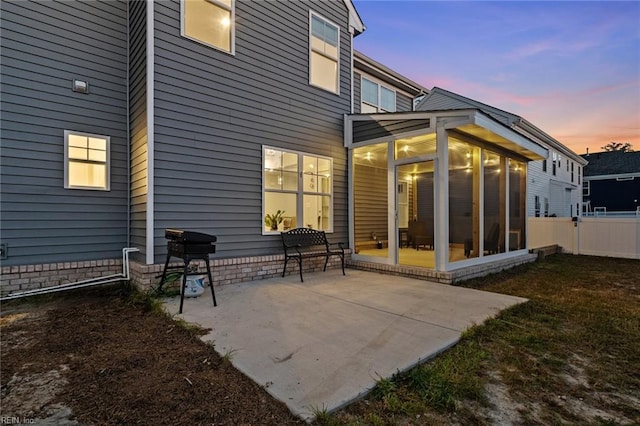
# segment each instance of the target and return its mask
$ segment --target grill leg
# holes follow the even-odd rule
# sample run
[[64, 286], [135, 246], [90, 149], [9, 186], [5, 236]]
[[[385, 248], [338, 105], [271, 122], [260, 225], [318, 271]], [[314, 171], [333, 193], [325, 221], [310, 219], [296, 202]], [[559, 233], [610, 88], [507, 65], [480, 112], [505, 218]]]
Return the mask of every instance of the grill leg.
[[218, 306], [217, 305], [214, 288], [214, 284], [210, 268], [210, 262], [208, 257], [206, 257], [205, 260], [207, 271], [209, 281], [211, 289], [211, 291], [213, 302], [214, 307]]
[[184, 269], [182, 282], [181, 297], [180, 301], [179, 314], [181, 314], [183, 309], [183, 306], [184, 298], [186, 290], [186, 286], [188, 271], [188, 266], [190, 262], [186, 259], [184, 259]]
[[168, 253], [164, 267], [163, 273], [159, 284], [158, 287], [158, 292], [159, 292], [166, 278], [167, 271], [171, 255], [169, 254]]

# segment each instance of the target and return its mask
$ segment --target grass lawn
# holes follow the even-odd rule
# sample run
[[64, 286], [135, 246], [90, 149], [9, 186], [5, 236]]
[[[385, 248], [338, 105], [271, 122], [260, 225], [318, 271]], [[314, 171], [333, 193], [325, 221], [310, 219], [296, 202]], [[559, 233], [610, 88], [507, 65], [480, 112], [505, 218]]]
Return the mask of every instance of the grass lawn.
[[333, 414], [319, 413], [318, 422], [325, 425], [417, 424], [640, 424], [640, 261], [568, 255], [556, 255], [539, 262], [487, 277], [464, 282], [464, 286], [529, 298], [528, 302], [502, 312], [498, 317], [467, 331], [458, 345], [430, 362], [388, 380], [381, 380], [369, 397]]

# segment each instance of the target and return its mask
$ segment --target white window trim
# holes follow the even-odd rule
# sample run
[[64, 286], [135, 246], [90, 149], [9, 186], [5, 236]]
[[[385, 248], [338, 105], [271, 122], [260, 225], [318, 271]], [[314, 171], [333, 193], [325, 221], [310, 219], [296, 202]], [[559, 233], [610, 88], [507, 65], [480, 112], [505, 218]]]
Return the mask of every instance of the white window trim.
[[[103, 191], [110, 191], [110, 179], [111, 175], [110, 173], [111, 165], [110, 156], [111, 152], [110, 147], [110, 136], [68, 130], [64, 130], [64, 189]], [[81, 186], [75, 185], [70, 185], [69, 180], [69, 135], [74, 135], [86, 137], [98, 138], [106, 140], [106, 160], [104, 164], [106, 165], [106, 186], [104, 187]]]
[[[261, 223], [262, 235], [279, 235], [281, 231], [265, 231], [263, 221], [266, 214], [265, 207], [265, 196], [266, 192], [286, 193], [290, 194], [294, 193], [298, 195], [296, 210], [296, 218], [302, 221], [304, 214], [304, 195], [328, 195], [330, 198], [329, 215], [330, 213], [329, 228], [323, 231], [329, 233], [334, 233], [334, 183], [333, 158], [321, 155], [272, 146], [262, 145], [261, 183], [262, 193], [262, 206]], [[265, 163], [265, 152], [270, 149], [295, 154], [298, 156], [298, 187], [297, 191], [287, 190], [265, 189], [264, 167]], [[329, 193], [308, 192], [304, 191], [304, 171], [300, 169], [304, 156], [307, 156], [329, 160], [330, 162], [331, 185]]]
[[[397, 112], [397, 90], [385, 84], [380, 80], [370, 76], [366, 76], [361, 74], [360, 76], [361, 80], [360, 85], [360, 96], [361, 104], [365, 104], [370, 106], [376, 108], [378, 112]], [[363, 91], [362, 89], [363, 85], [363, 80], [369, 80], [369, 81], [378, 85], [377, 98], [377, 105], [372, 105], [371, 103], [364, 100], [362, 95]], [[394, 110], [390, 111], [382, 108], [381, 103], [381, 92], [380, 87], [383, 87], [393, 92], [394, 94]]]
[[[341, 47], [340, 43], [341, 33], [341, 29], [339, 25], [317, 13], [311, 10], [309, 11], [308, 38], [308, 47], [309, 53], [308, 57], [309, 71], [309, 84], [314, 87], [318, 88], [338, 96], [340, 95], [340, 59]], [[314, 16], [337, 28], [338, 32], [337, 43], [337, 74], [336, 78], [337, 80], [336, 91], [327, 90], [327, 89], [312, 82], [312, 76], [311, 59], [313, 50], [312, 45], [312, 39], [313, 35], [312, 30], [312, 19]], [[334, 59], [321, 52], [315, 52], [332, 60]]]
[[235, 56], [235, 5], [236, 0], [231, 0], [231, 9], [227, 5], [216, 0], [204, 0], [231, 12], [230, 24], [231, 28], [230, 45], [230, 51], [190, 36], [185, 33], [185, 13], [184, 2], [187, 0], [180, 0], [180, 26], [181, 36], [195, 42], [206, 46], [230, 55]]

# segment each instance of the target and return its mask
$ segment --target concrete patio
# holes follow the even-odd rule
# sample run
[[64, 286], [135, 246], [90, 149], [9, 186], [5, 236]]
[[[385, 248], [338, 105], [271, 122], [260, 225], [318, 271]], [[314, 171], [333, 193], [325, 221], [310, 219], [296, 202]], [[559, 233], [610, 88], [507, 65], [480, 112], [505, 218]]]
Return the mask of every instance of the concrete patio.
[[[421, 363], [455, 344], [464, 330], [497, 314], [501, 309], [523, 302], [527, 299], [407, 278], [347, 269], [347, 277], [337, 269], [305, 274], [305, 283], [300, 283], [297, 273], [286, 277], [244, 283], [216, 288], [218, 306], [214, 308], [208, 288], [198, 299], [185, 299], [182, 319], [212, 329], [202, 340], [214, 342], [216, 351], [222, 355], [230, 354], [233, 365], [266, 389], [269, 393], [286, 404], [292, 412], [306, 419], [313, 417], [314, 409], [332, 411], [352, 402], [372, 389], [377, 381]], [[166, 301], [165, 307], [169, 313], [178, 313], [179, 296]]]

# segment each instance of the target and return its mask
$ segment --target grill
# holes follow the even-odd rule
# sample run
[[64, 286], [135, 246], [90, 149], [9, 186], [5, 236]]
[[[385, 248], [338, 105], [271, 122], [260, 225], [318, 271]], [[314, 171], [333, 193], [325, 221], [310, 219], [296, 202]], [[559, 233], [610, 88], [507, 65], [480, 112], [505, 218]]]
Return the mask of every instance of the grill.
[[214, 306], [217, 306], [214, 289], [209, 259], [209, 255], [215, 253], [215, 243], [217, 239], [215, 236], [198, 232], [175, 229], [165, 229], [165, 237], [168, 241], [167, 244], [167, 257], [159, 286], [162, 286], [166, 277], [171, 257], [176, 257], [183, 260], [183, 265], [177, 268], [183, 268], [183, 278], [179, 314], [183, 309], [184, 295], [186, 291], [187, 275], [200, 275], [197, 273], [189, 273], [188, 268], [191, 261], [196, 260], [204, 260], [206, 265], [209, 282]]

